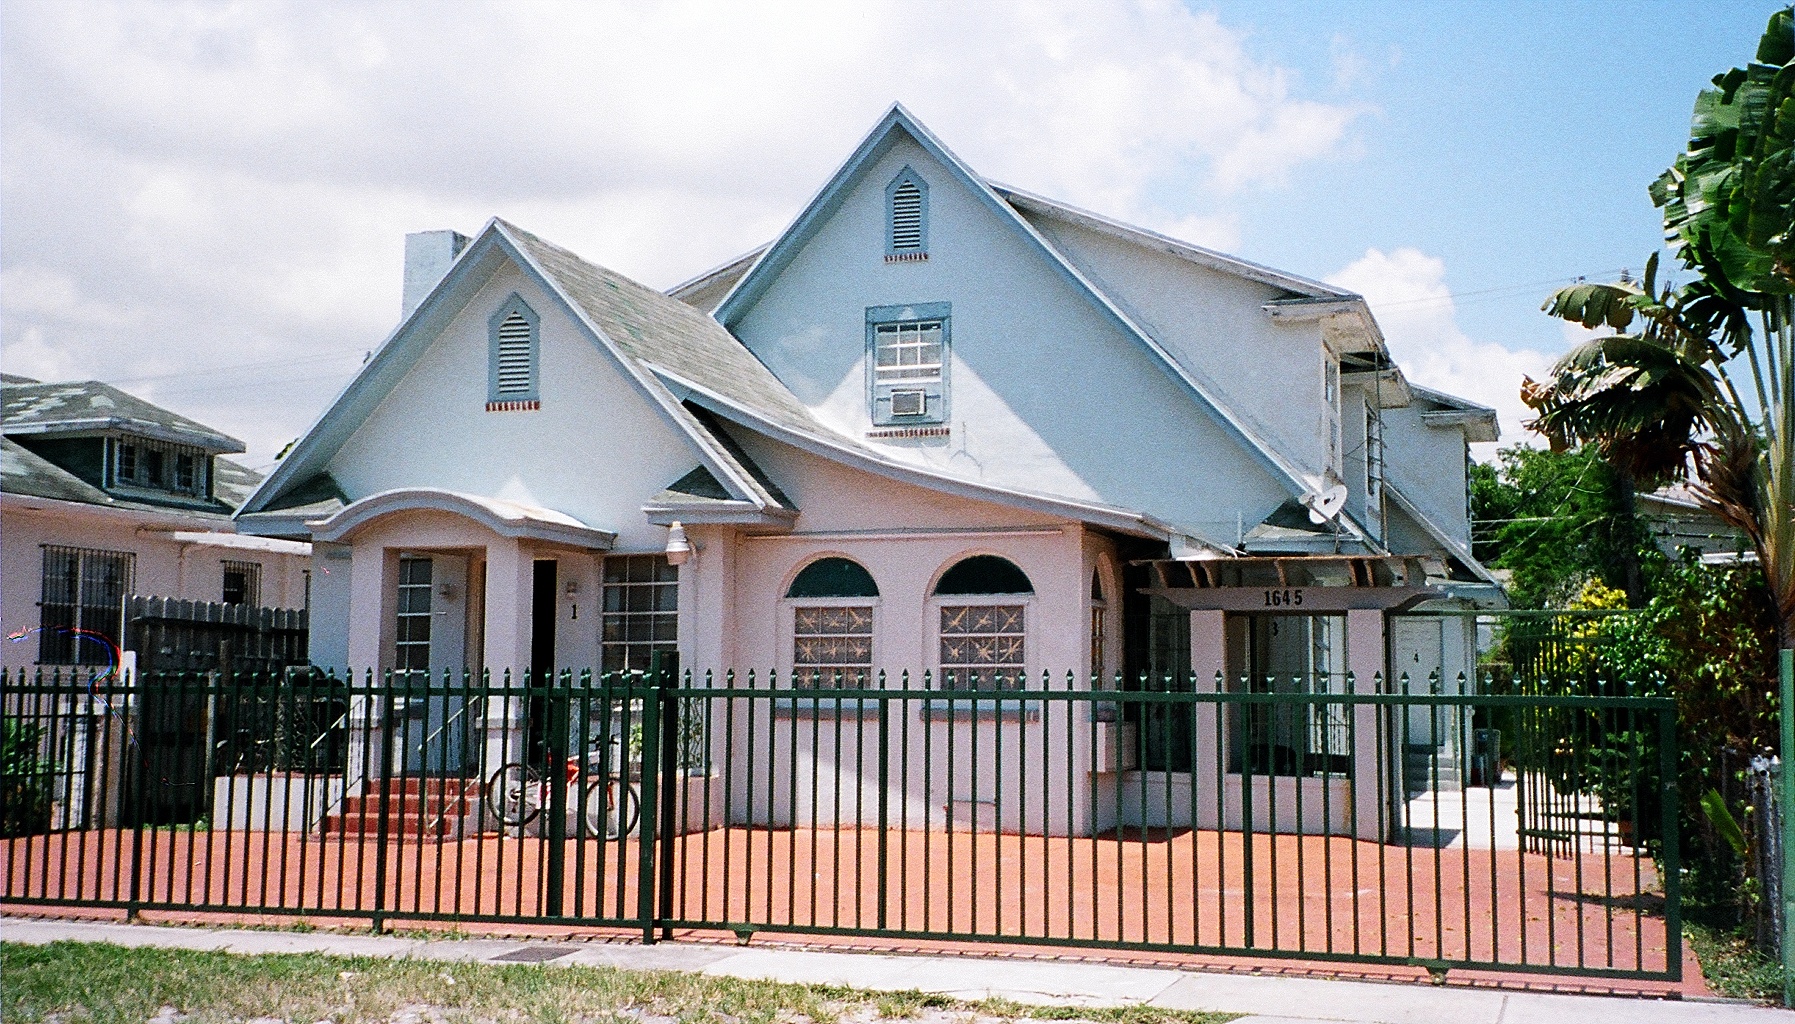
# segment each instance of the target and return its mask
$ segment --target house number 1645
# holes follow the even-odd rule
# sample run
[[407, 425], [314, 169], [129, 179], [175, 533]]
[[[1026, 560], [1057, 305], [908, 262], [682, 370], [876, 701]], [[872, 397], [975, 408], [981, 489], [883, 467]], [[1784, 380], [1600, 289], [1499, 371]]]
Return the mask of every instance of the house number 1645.
[[1303, 589], [1269, 589], [1264, 591], [1264, 604], [1268, 607], [1296, 607], [1303, 605]]

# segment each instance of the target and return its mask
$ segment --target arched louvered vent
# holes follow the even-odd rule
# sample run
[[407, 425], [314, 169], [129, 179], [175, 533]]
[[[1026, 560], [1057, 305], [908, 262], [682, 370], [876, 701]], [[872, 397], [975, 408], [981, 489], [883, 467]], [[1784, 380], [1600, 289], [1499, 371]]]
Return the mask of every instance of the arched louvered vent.
[[532, 392], [532, 326], [520, 313], [513, 311], [498, 327], [497, 373], [496, 392], [501, 395], [523, 395]]

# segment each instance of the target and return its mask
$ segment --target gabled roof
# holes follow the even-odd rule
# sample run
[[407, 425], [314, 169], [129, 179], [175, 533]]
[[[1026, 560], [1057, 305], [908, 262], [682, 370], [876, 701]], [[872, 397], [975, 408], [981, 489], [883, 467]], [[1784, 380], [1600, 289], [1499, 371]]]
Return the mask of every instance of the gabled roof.
[[1301, 470], [1232, 414], [1208, 385], [1196, 378], [1031, 224], [984, 179], [976, 174], [899, 104], [894, 104], [844, 163], [778, 238], [765, 250], [717, 308], [714, 317], [727, 328], [737, 323], [841, 204], [854, 184], [899, 138], [909, 138], [943, 166], [966, 189], [1030, 247], [1104, 318], [1148, 351], [1162, 369], [1194, 398], [1197, 404], [1294, 495], [1307, 491]]
[[1203, 266], [1282, 289], [1302, 298], [1333, 300], [1360, 298], [1355, 294], [1329, 285], [1181, 240], [1014, 187], [993, 181], [988, 184], [1002, 198], [1024, 213], [1034, 213], [1062, 220]]
[[456, 314], [501, 259], [508, 259], [564, 304], [564, 313], [584, 328], [595, 345], [615, 359], [624, 373], [694, 446], [703, 465], [738, 498], [759, 507], [777, 508], [781, 504], [692, 417], [645, 366], [647, 357], [685, 371], [783, 414], [809, 420], [808, 413], [752, 355], [710, 317], [496, 218], [489, 222], [417, 308], [388, 336], [369, 361], [242, 508], [249, 515], [273, 506], [283, 493], [323, 472], [332, 456], [411, 367], [440, 327]]
[[1385, 481], [1385, 489], [1399, 510], [1442, 546], [1458, 563], [1483, 582], [1500, 586], [1500, 582], [1474, 556], [1470, 547], [1448, 533], [1428, 516], [1393, 483]]
[[1421, 412], [1422, 421], [1428, 425], [1447, 426], [1457, 425], [1464, 427], [1466, 439], [1473, 442], [1493, 442], [1499, 439], [1498, 415], [1495, 409], [1412, 383], [1408, 386], [1415, 396], [1437, 408]]
[[[654, 523], [689, 515], [717, 521], [768, 523], [789, 522], [796, 513], [789, 500], [718, 426], [710, 412], [811, 452], [896, 480], [1000, 504], [1045, 511], [1141, 535], [1165, 538], [1170, 529], [1139, 513], [976, 484], [900, 464], [823, 426], [752, 353], [712, 318], [683, 303], [598, 266], [506, 222], [494, 218], [462, 254], [441, 283], [391, 335], [238, 513], [240, 528], [280, 534], [321, 516], [282, 506], [300, 498], [324, 503], [303, 510], [331, 515], [343, 506], [328, 494], [307, 491], [321, 478], [331, 456], [403, 375], [434, 334], [459, 308], [459, 292], [476, 289], [486, 276], [475, 272], [481, 261], [502, 252], [564, 302], [567, 310], [692, 440], [705, 456], [698, 469], [675, 482], [695, 490], [666, 489], [644, 508]], [[717, 499], [703, 482], [706, 475], [729, 497]]]
[[0, 389], [0, 429], [7, 435], [83, 433], [114, 431], [200, 447], [214, 453], [239, 453], [247, 450], [241, 441], [107, 384], [96, 381], [52, 383], [17, 383], [8, 379]]
[[668, 289], [665, 293], [706, 313], [711, 313], [769, 246], [762, 245]]

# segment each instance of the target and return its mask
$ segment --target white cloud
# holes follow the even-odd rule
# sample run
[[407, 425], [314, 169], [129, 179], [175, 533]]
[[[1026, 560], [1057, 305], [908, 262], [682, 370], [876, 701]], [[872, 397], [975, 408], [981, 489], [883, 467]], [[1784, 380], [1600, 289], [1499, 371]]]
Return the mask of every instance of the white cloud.
[[[1361, 104], [1303, 97], [1288, 70], [1249, 54], [1240, 31], [1170, 0], [1094, 5], [864, 2], [577, 4], [487, 2], [334, 5], [272, 2], [252, 4], [9, 4], [0, 9], [0, 82], [4, 82], [0, 242], [0, 353], [6, 362], [137, 381], [191, 415], [239, 434], [264, 457], [300, 431], [396, 319], [403, 233], [444, 226], [470, 230], [498, 214], [646, 282], [667, 285], [764, 241], [786, 223], [890, 102], [901, 99], [981, 173], [1223, 248], [1238, 244], [1240, 228], [1215, 197], [1280, 182], [1295, 166], [1348, 149]], [[291, 359], [253, 387], [206, 374], [209, 367]], [[930, 42], [896, 59], [890, 41], [913, 36]]]
[[1500, 344], [1472, 339], [1458, 326], [1453, 296], [1445, 281], [1445, 262], [1413, 248], [1398, 248], [1388, 253], [1372, 248], [1361, 258], [1326, 278], [1327, 282], [1364, 295], [1383, 330], [1392, 355], [1413, 382], [1497, 409], [1503, 444], [1538, 440], [1520, 425], [1534, 415], [1518, 395], [1523, 377], [1544, 378], [1554, 357], [1532, 349], [1512, 350]]

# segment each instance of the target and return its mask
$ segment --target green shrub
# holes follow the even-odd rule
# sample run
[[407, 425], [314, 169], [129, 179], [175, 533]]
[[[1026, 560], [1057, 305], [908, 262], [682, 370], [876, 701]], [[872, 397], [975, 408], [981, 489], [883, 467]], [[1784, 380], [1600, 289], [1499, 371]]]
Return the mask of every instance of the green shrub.
[[38, 749], [43, 736], [42, 726], [15, 718], [0, 718], [0, 836], [10, 837], [39, 834], [49, 831], [51, 816], [52, 773], [55, 765], [39, 758]]

